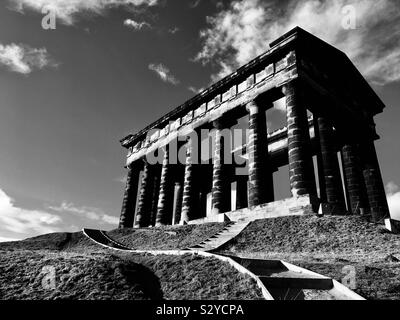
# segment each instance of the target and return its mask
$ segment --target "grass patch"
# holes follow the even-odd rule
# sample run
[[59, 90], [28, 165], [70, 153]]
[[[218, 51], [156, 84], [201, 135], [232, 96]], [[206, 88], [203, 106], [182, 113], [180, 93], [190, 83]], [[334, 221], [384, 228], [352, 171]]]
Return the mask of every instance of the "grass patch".
[[[81, 231], [74, 233], [54, 233], [14, 242], [0, 243], [0, 299], [66, 299], [97, 300], [192, 299], [208, 300], [213, 299], [262, 299], [262, 293], [253, 279], [240, 273], [230, 265], [217, 259], [190, 255], [178, 256], [138, 254], [113, 251], [100, 246], [85, 237]], [[184, 248], [197, 243], [222, 230], [227, 224], [212, 224], [179, 226], [154, 229], [137, 229], [114, 230], [108, 233], [111, 237], [133, 247], [152, 250]], [[43, 270], [49, 267], [54, 268], [56, 289], [43, 289], [42, 282], [45, 276]]]
[[400, 254], [400, 236], [389, 233], [383, 226], [370, 223], [358, 216], [328, 216], [320, 218], [315, 216], [292, 216], [254, 221], [235, 238], [223, 246], [219, 251], [241, 254], [246, 253], [260, 253], [271, 258], [288, 255], [298, 257], [305, 257], [310, 256], [324, 259], [329, 256], [358, 261], [374, 262], [385, 261], [390, 254]]
[[131, 248], [139, 250], [162, 250], [183, 249], [197, 244], [209, 238], [219, 232], [228, 225], [225, 223], [205, 223], [207, 224], [196, 225], [174, 226], [166, 226], [158, 228], [130, 229], [115, 230], [108, 232], [108, 235], [115, 240]]
[[[20, 300], [29, 299], [44, 299], [48, 300], [57, 299], [121, 300], [139, 300], [157, 298], [161, 295], [160, 290], [152, 290], [151, 285], [156, 279], [153, 273], [139, 264], [127, 262], [120, 258], [105, 254], [83, 254], [42, 251], [29, 251], [20, 250], [3, 254], [0, 258], [0, 299], [16, 299]], [[50, 282], [45, 281], [53, 274], [55, 275], [54, 281], [55, 287], [49, 286]], [[47, 285], [43, 286], [43, 280]]]
[[[215, 259], [189, 255], [182, 256], [156, 256], [122, 253], [112, 254], [104, 248], [103, 252], [81, 253], [69, 252], [43, 251], [38, 250], [34, 251], [19, 250], [4, 252], [0, 255], [0, 299], [47, 299], [112, 300], [179, 299], [262, 299], [262, 294], [255, 281], [247, 275], [241, 274], [228, 264]], [[50, 275], [48, 267], [53, 268], [55, 277], [55, 288], [43, 287], [42, 281]]]

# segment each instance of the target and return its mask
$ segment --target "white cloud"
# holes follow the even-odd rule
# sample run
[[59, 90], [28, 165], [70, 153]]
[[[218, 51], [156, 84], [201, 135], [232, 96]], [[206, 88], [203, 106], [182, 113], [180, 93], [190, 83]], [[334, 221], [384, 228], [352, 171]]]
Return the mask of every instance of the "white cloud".
[[14, 200], [10, 197], [2, 190], [0, 188], [0, 231], [2, 238], [15, 239], [19, 238], [20, 239], [33, 234], [40, 234], [60, 231], [60, 224], [62, 220], [59, 216], [40, 210], [31, 210], [20, 208], [14, 205]]
[[144, 6], [153, 6], [157, 4], [159, 0], [9, 0], [12, 4], [14, 10], [21, 12], [23, 12], [27, 9], [41, 13], [43, 8], [49, 9], [56, 13], [56, 17], [61, 20], [64, 24], [71, 25], [76, 21], [76, 16], [80, 14], [87, 13], [95, 14], [99, 15], [103, 14], [105, 10], [117, 7], [124, 7], [129, 9], [133, 9]]
[[165, 82], [175, 85], [179, 84], [179, 80], [176, 79], [175, 76], [173, 76], [168, 68], [164, 65], [160, 63], [161, 64], [157, 64], [151, 63], [153, 64], [149, 64], [148, 68], [156, 73], [160, 78], [162, 80]]
[[391, 216], [393, 219], [400, 220], [400, 188], [393, 182], [389, 182], [386, 186], [386, 190], [388, 203]]
[[[203, 47], [195, 59], [204, 63], [215, 62], [220, 70], [213, 78], [213, 81], [231, 72], [236, 68], [268, 49], [268, 44], [294, 27], [299, 26], [312, 33], [342, 50], [352, 59], [366, 77], [374, 83], [383, 85], [392, 82], [400, 80], [400, 2], [393, 0], [355, 0], [351, 1], [343, 0], [303, 0], [289, 3], [286, 8], [279, 8], [274, 3], [258, 0], [235, 0], [214, 16], [207, 18], [209, 27], [201, 31], [200, 35], [203, 41]], [[350, 4], [354, 6], [356, 15], [356, 30], [347, 30], [341, 25], [345, 16], [342, 12], [343, 7]]]
[[71, 213], [81, 218], [85, 218], [96, 222], [100, 224], [110, 224], [117, 225], [119, 220], [118, 218], [104, 213], [101, 209], [96, 208], [92, 207], [81, 206], [81, 207], [77, 206], [72, 203], [63, 202], [58, 206], [48, 206], [48, 209], [58, 212], [63, 213]]
[[12, 238], [4, 237], [0, 237], [0, 242], [8, 242], [22, 240], [20, 239]]
[[196, 94], [197, 94], [203, 91], [205, 89], [203, 88], [198, 88], [191, 86], [190, 85], [187, 89], [192, 92]]
[[151, 28], [151, 25], [149, 23], [145, 22], [137, 22], [131, 19], [126, 19], [123, 24], [128, 27], [136, 30], [140, 30], [146, 27], [149, 28]]
[[41, 69], [47, 66], [57, 66], [52, 60], [47, 52], [46, 48], [33, 48], [27, 45], [21, 44], [17, 44], [13, 43], [6, 45], [0, 44], [0, 65], [4, 66], [10, 70], [18, 73], [27, 74], [31, 73], [35, 69]]
[[102, 209], [83, 206], [80, 207], [68, 202], [63, 202], [57, 206], [45, 206], [46, 210], [36, 209], [27, 209], [16, 206], [13, 199], [0, 188], [0, 242], [17, 240], [48, 233], [59, 232], [75, 232], [80, 230], [84, 227], [99, 228], [113, 228], [117, 227], [119, 221], [118, 217], [113, 216], [106, 214]]

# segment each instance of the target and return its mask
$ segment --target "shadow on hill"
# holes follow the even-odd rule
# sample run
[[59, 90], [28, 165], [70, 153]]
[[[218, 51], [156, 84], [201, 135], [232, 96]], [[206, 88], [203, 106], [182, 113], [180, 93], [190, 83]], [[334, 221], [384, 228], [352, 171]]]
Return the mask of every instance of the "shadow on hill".
[[148, 268], [140, 264], [135, 263], [130, 261], [128, 261], [120, 266], [120, 272], [125, 278], [128, 284], [134, 286], [139, 286], [141, 290], [149, 299], [154, 300], [163, 300], [163, 293], [161, 287], [159, 278]]

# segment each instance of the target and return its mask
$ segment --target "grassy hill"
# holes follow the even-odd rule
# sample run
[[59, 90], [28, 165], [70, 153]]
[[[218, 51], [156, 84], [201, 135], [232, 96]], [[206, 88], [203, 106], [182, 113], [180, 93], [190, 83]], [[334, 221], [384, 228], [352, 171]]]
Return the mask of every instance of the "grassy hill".
[[[213, 259], [188, 255], [182, 256], [157, 256], [120, 253], [103, 248], [88, 240], [82, 232], [74, 233], [56, 233], [14, 242], [0, 244], [0, 298], [37, 299], [75, 298], [80, 299], [156, 299], [161, 297], [166, 299], [261, 299], [261, 292], [252, 279], [239, 273], [229, 265]], [[352, 216], [341, 217], [331, 216], [321, 218], [310, 216], [285, 217], [254, 221], [238, 236], [219, 249], [219, 253], [254, 258], [281, 259], [333, 278], [339, 281], [347, 274], [343, 268], [349, 266], [355, 269], [356, 292], [368, 299], [400, 299], [400, 236], [389, 233], [383, 226], [373, 224], [360, 217]], [[108, 232], [109, 236], [133, 248], [155, 250], [185, 248], [205, 240], [226, 226], [222, 222], [197, 226], [193, 225], [156, 228], [115, 230]], [[57, 291], [41, 290], [40, 272], [45, 265], [55, 266], [57, 276]]]
[[358, 216], [326, 216], [321, 218], [314, 216], [296, 216], [254, 221], [237, 237], [218, 250], [218, 252], [246, 257], [272, 259], [282, 259], [313, 271], [333, 278], [339, 281], [345, 277], [347, 272], [343, 268], [347, 266], [355, 267], [356, 292], [368, 299], [400, 299], [400, 236], [391, 233], [382, 226], [371, 223]]
[[[53, 233], [15, 242], [0, 243], [0, 299], [136, 299], [197, 299], [201, 300], [214, 299], [262, 299], [262, 294], [254, 279], [240, 273], [228, 264], [216, 259], [196, 256], [189, 254], [182, 256], [135, 254], [119, 252], [104, 248], [87, 239], [81, 231], [76, 233]], [[153, 242], [155, 249], [171, 249], [176, 246], [183, 247], [195, 242], [197, 238], [207, 238], [223, 228], [225, 224], [212, 224], [200, 226], [166, 227], [157, 230], [153, 229], [134, 230], [112, 230], [109, 234], [139, 247], [150, 248]], [[42, 283], [49, 267], [54, 269], [56, 289], [44, 289]]]

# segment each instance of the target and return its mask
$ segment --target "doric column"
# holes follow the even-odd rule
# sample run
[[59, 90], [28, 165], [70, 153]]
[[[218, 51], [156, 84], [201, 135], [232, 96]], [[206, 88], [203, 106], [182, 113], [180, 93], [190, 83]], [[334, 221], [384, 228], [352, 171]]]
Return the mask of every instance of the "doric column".
[[136, 216], [135, 223], [134, 227], [137, 228], [142, 227], [146, 227], [148, 222], [150, 218], [149, 216], [151, 204], [150, 200], [151, 190], [151, 165], [144, 159], [144, 165], [142, 175], [141, 184], [139, 192], [138, 206]]
[[184, 177], [184, 181], [182, 203], [182, 207], [180, 220], [180, 224], [184, 224], [188, 222], [192, 219], [194, 211], [194, 188], [193, 183], [194, 183], [193, 179], [194, 175], [194, 166], [193, 162], [194, 152], [193, 148], [196, 147], [193, 140], [190, 136], [187, 141], [186, 150], [186, 157]]
[[288, 146], [289, 168], [289, 175], [291, 191], [293, 196], [296, 197], [308, 194], [316, 197], [315, 178], [313, 168], [313, 164], [310, 145], [310, 141], [309, 128], [307, 116], [307, 111], [301, 100], [297, 81], [292, 81], [284, 86], [283, 91], [286, 97], [287, 120], [288, 132]]
[[160, 189], [160, 178], [161, 170], [158, 165], [154, 165], [154, 170], [152, 186], [151, 210], [150, 224], [151, 226], [155, 226], [155, 224], [157, 212], [158, 201]]
[[273, 178], [271, 169], [269, 167], [266, 120], [265, 113], [265, 109], [259, 107], [254, 100], [246, 105], [246, 107], [249, 113], [249, 134], [247, 147], [247, 151], [249, 158], [249, 179], [248, 202], [249, 207], [258, 205], [264, 203], [273, 201]]
[[160, 226], [168, 224], [172, 221], [173, 187], [174, 187], [172, 177], [173, 177], [171, 164], [169, 162], [169, 150], [168, 145], [164, 148], [164, 155], [161, 173], [160, 185], [160, 189], [158, 201], [156, 220], [156, 226]]
[[221, 119], [219, 119], [213, 122], [215, 130], [214, 152], [213, 163], [213, 170], [212, 193], [212, 214], [215, 215], [225, 212], [229, 211], [230, 203], [230, 184], [228, 179], [227, 170], [227, 163], [225, 163], [225, 153], [227, 153], [229, 147], [229, 154], [230, 152], [230, 146], [228, 142], [224, 140], [230, 138], [223, 131], [225, 127]]
[[370, 211], [372, 216], [372, 220], [376, 222], [380, 222], [384, 219], [390, 216], [383, 182], [380, 170], [378, 159], [376, 153], [375, 147], [373, 141], [365, 143], [361, 145], [362, 150], [363, 172], [364, 179], [367, 192], [368, 199]]
[[137, 197], [138, 181], [140, 171], [135, 164], [131, 164], [128, 168], [125, 190], [123, 199], [121, 212], [119, 224], [119, 228], [132, 228], [133, 226], [136, 202]]
[[183, 190], [182, 189], [182, 183], [181, 181], [177, 181], [175, 182], [174, 195], [174, 202], [172, 220], [172, 224], [174, 225], [179, 224], [181, 215], [182, 203]]
[[248, 206], [248, 181], [247, 176], [238, 176], [237, 180], [236, 181], [236, 208], [237, 210], [241, 209], [249, 207]]
[[323, 181], [325, 184], [324, 188], [326, 193], [325, 200], [327, 201], [322, 203], [322, 209], [324, 214], [333, 214], [344, 215], [346, 208], [344, 198], [342, 183], [338, 159], [335, 144], [333, 128], [327, 119], [318, 115], [317, 117], [319, 140], [322, 158], [322, 169], [324, 177]]
[[357, 145], [352, 144], [348, 144], [343, 146], [341, 151], [344, 175], [347, 194], [348, 210], [355, 214], [359, 213], [363, 214], [368, 212], [368, 205], [367, 203], [365, 186], [358, 149]]
[[319, 131], [318, 120], [316, 116], [313, 116], [314, 136], [315, 134], [314, 144], [316, 149], [317, 165], [318, 174], [319, 190], [320, 203], [325, 203], [327, 202], [326, 195], [326, 190], [325, 186], [326, 186], [324, 173], [323, 166], [323, 162], [321, 148]]

